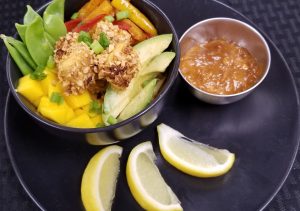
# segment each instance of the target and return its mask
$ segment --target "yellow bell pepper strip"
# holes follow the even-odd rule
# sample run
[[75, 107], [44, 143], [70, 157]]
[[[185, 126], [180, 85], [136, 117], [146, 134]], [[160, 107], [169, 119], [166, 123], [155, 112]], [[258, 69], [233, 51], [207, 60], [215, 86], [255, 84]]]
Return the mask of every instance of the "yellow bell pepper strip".
[[65, 0], [53, 0], [46, 9], [43, 15], [44, 25], [45, 31], [51, 35], [56, 42], [60, 37], [66, 35], [67, 31], [66, 27], [64, 23], [64, 6]]
[[129, 26], [130, 26], [127, 30], [132, 36], [132, 37], [136, 42], [140, 42], [146, 39], [147, 39], [147, 37], [146, 33], [142, 30], [134, 23], [130, 20], [128, 19], [124, 19], [120, 21], [119, 22], [127, 24]]
[[129, 13], [129, 19], [146, 32], [153, 36], [157, 35], [157, 31], [156, 29], [147, 17], [143, 14], [134, 6], [127, 0], [112, 0], [111, 4], [117, 9], [120, 10], [127, 10]]
[[114, 9], [111, 4], [109, 0], [104, 0], [102, 3], [89, 14], [88, 14], [84, 20], [84, 22], [88, 21], [102, 14], [110, 15], [114, 13], [113, 12]]
[[32, 68], [29, 66], [25, 60], [17, 50], [10, 44], [5, 36], [1, 36], [2, 40], [3, 38], [4, 43], [6, 46], [8, 50], [8, 51], [15, 62], [19, 68], [23, 75], [27, 75], [33, 72]]
[[88, 2], [79, 10], [78, 15], [79, 18], [83, 19], [87, 16], [96, 8], [105, 0], [91, 0]]

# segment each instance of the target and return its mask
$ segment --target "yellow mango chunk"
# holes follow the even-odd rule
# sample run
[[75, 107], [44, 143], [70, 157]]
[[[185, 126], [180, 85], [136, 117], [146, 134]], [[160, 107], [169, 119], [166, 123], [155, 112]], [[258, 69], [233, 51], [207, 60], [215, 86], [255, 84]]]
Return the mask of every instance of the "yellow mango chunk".
[[68, 104], [70, 106], [74, 109], [88, 105], [92, 100], [89, 93], [86, 90], [83, 94], [79, 95], [74, 95], [64, 96], [64, 98]]
[[39, 101], [40, 98], [46, 94], [43, 91], [40, 81], [30, 79], [30, 75], [27, 75], [19, 79], [19, 83], [16, 91], [22, 95], [33, 104], [36, 105], [36, 102]]
[[81, 114], [86, 114], [87, 112], [82, 108], [78, 108], [74, 110], [75, 115], [78, 116], [83, 115]]
[[51, 98], [52, 93], [54, 92], [61, 93], [59, 94], [63, 95], [62, 92], [63, 94], [63, 89], [60, 84], [61, 83], [56, 83], [58, 84], [49, 84], [48, 91], [48, 97]]
[[56, 103], [51, 102], [48, 97], [42, 97], [42, 98], [38, 107], [38, 111], [45, 117], [51, 120], [60, 124], [63, 124], [71, 120], [75, 116], [74, 112], [65, 102], [59, 105]]
[[91, 120], [87, 114], [82, 114], [74, 118], [65, 124], [66, 126], [78, 128], [94, 128], [95, 126], [93, 122]]
[[96, 116], [91, 118], [91, 120], [94, 124], [95, 128], [96, 127], [100, 125], [103, 125], [104, 127], [104, 123], [101, 115], [96, 115]]
[[48, 76], [43, 80], [42, 79], [41, 83], [43, 90], [46, 95], [48, 95], [49, 89], [49, 87], [58, 83], [58, 81], [57, 77], [55, 73], [51, 71], [46, 69], [45, 71], [44, 69], [44, 73]]

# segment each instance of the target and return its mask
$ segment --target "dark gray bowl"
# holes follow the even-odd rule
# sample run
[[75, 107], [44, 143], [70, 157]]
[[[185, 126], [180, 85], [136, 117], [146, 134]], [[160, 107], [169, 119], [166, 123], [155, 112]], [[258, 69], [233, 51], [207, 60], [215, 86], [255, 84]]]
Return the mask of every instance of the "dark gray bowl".
[[[85, 129], [71, 128], [57, 124], [43, 117], [36, 112], [36, 108], [27, 100], [16, 92], [15, 90], [17, 86], [18, 80], [22, 75], [16, 64], [12, 61], [10, 56], [7, 57], [6, 69], [7, 71], [7, 76], [11, 92], [18, 103], [38, 124], [49, 132], [56, 135], [64, 137], [68, 139], [75, 140], [88, 141], [90, 144], [101, 145], [111, 144], [131, 137], [137, 134], [156, 120], [162, 109], [165, 103], [166, 96], [177, 76], [180, 54], [178, 37], [172, 24], [166, 15], [155, 5], [147, 0], [132, 0], [131, 3], [144, 13], [152, 22], [158, 30], [158, 34], [171, 33], [173, 34], [173, 40], [168, 50], [176, 52], [176, 57], [166, 71], [167, 77], [165, 83], [157, 97], [153, 100], [151, 104], [142, 111], [134, 116], [126, 120], [111, 126], [101, 128]], [[68, 20], [72, 14], [80, 9], [87, 0], [66, 0], [65, 9], [65, 19]], [[46, 4], [37, 11], [41, 14], [44, 10], [47, 4]]]

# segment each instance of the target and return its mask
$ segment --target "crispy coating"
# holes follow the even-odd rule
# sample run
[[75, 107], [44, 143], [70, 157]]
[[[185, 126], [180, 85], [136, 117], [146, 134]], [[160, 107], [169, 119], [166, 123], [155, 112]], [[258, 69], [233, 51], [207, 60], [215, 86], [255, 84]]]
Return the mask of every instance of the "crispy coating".
[[131, 39], [131, 35], [126, 31], [120, 29], [109, 22], [100, 20], [91, 37], [95, 40], [99, 40], [99, 36], [101, 32], [104, 32], [110, 41], [109, 47], [97, 56], [84, 42], [78, 43], [79, 34], [72, 32], [61, 38], [56, 44], [54, 56], [58, 72], [58, 77], [63, 87], [66, 94], [72, 94], [76, 95], [81, 94], [86, 90], [95, 96], [104, 95], [107, 84], [109, 83], [120, 89], [124, 89], [129, 86], [130, 81], [135, 77], [139, 67], [139, 62], [138, 55], [130, 45]]
[[57, 42], [56, 46], [55, 55], [55, 61], [57, 66], [58, 72], [58, 77], [66, 94], [72, 94], [76, 95], [81, 94], [87, 89], [90, 84], [95, 82], [96, 73], [93, 71], [94, 65], [94, 54], [86, 44], [77, 42], [78, 35], [74, 33], [69, 33], [66, 37]]

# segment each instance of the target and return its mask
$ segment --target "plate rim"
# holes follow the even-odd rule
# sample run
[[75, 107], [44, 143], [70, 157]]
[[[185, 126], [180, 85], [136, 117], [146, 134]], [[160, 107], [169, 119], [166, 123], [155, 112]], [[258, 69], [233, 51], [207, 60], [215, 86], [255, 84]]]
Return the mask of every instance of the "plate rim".
[[[30, 190], [26, 183], [23, 179], [19, 170], [17, 166], [12, 152], [11, 147], [9, 140], [10, 140], [8, 133], [8, 124], [7, 126], [8, 114], [7, 110], [8, 108], [8, 104], [10, 100], [12, 94], [10, 89], [8, 91], [5, 102], [4, 115], [3, 123], [4, 121], [4, 137], [8, 155], [14, 171], [17, 177], [19, 182], [27, 194], [38, 208], [43, 211], [46, 210], [42, 204], [41, 204]], [[292, 72], [285, 58], [278, 47], [275, 44], [271, 38], [259, 27], [251, 20], [246, 16], [236, 9], [218, 0], [211, 0], [211, 1], [221, 5], [234, 12], [247, 21], [259, 31], [274, 48], [277, 52], [282, 60], [288, 71], [287, 72], [292, 83], [292, 86], [294, 90], [296, 95], [297, 109], [297, 116], [296, 114], [297, 122], [297, 126], [299, 126], [300, 120], [299, 112], [300, 110], [300, 99], [299, 94], [295, 80]], [[294, 163], [297, 155], [300, 142], [300, 127], [297, 127], [296, 134], [297, 141], [296, 146], [293, 153], [292, 158], [284, 175], [284, 176], [278, 184], [274, 191], [266, 201], [262, 203], [262, 205], [258, 210], [264, 210], [274, 198], [282, 187], [290, 173]], [[45, 5], [41, 6], [38, 10], [42, 9], [47, 3]]]

